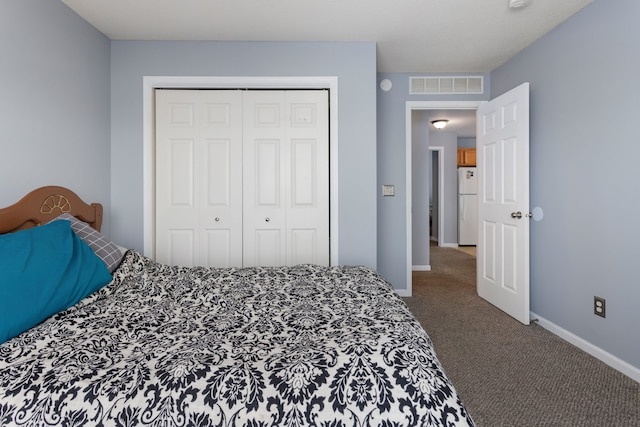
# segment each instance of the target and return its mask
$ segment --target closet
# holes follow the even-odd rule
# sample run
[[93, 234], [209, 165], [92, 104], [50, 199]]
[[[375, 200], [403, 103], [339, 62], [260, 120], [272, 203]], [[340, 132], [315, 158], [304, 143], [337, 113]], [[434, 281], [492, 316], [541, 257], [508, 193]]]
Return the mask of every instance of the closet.
[[173, 265], [226, 267], [295, 265], [300, 263], [329, 264], [329, 139], [328, 90], [191, 90], [156, 89], [155, 96], [155, 253], [157, 261]]

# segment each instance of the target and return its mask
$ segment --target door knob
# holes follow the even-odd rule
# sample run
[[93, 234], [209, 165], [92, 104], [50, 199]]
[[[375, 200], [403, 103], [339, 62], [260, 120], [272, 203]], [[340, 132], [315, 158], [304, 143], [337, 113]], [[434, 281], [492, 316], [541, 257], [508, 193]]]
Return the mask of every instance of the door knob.
[[511, 214], [511, 218], [517, 219], [521, 219], [522, 218], [522, 214], [519, 210], [518, 212], [512, 212]]
[[265, 217], [265, 222], [269, 222], [270, 220], [271, 219], [267, 217], [266, 219]]
[[219, 222], [220, 220], [219, 216], [218, 218], [217, 216], [214, 220], [216, 221], [214, 222]]

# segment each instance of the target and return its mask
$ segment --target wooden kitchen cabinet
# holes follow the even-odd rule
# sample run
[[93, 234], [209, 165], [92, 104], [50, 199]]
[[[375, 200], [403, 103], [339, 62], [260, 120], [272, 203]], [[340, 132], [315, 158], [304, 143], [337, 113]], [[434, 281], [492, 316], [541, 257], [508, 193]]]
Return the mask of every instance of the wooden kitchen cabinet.
[[459, 148], [457, 152], [457, 166], [461, 167], [463, 166], [467, 167], [468, 166], [476, 166], [476, 148]]

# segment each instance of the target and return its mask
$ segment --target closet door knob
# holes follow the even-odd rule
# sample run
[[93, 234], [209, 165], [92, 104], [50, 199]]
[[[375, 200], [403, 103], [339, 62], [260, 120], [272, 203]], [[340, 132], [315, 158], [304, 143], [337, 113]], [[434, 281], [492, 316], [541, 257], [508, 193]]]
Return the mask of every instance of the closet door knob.
[[219, 216], [218, 218], [217, 216], [214, 220], [216, 221], [214, 222], [219, 222], [220, 220]]
[[270, 219], [268, 216], [266, 219], [265, 217], [265, 222], [269, 222], [270, 220]]

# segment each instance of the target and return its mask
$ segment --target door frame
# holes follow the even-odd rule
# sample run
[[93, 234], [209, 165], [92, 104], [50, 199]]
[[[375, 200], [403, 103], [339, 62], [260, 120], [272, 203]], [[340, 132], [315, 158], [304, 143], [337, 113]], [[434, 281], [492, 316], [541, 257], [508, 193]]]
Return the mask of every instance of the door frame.
[[240, 76], [143, 76], [143, 241], [143, 254], [154, 259], [155, 237], [154, 191], [155, 187], [154, 174], [155, 166], [154, 133], [154, 89], [159, 88], [207, 89], [329, 89], [329, 165], [330, 241], [330, 265], [337, 265], [339, 260], [338, 245], [339, 240], [338, 201], [338, 88], [338, 76], [314, 76], [310, 77], [298, 76], [285, 77], [255, 76], [248, 77]]
[[[406, 162], [405, 169], [406, 173], [405, 180], [406, 195], [405, 193], [406, 205], [406, 274], [407, 280], [406, 289], [403, 293], [403, 296], [412, 296], [412, 184], [412, 144], [413, 128], [411, 119], [413, 110], [421, 110], [470, 109], [477, 110], [478, 107], [488, 101], [407, 101], [405, 107], [405, 142]], [[439, 245], [441, 237], [439, 232]], [[444, 217], [442, 225], [444, 229]]]

